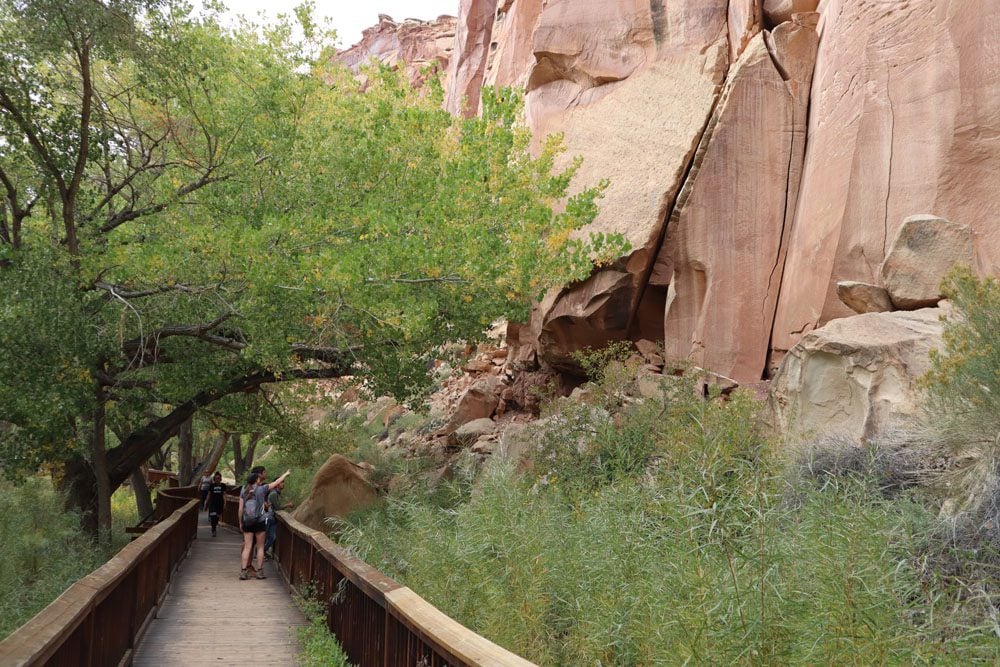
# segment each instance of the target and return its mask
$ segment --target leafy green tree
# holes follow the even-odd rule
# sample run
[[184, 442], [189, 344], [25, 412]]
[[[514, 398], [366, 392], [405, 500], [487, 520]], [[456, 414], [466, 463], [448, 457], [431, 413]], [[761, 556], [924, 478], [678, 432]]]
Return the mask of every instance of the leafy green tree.
[[[582, 239], [572, 232], [594, 217], [599, 187], [565, 198], [575, 167], [555, 169], [560, 142], [548, 139], [532, 157], [528, 134], [516, 124], [520, 100], [510, 91], [488, 92], [479, 118], [458, 121], [441, 110], [441, 89], [433, 83], [415, 92], [395, 72], [375, 68], [360, 81], [331, 59], [327, 35], [300, 10], [305, 39], [293, 41], [288, 20], [267, 31], [248, 24], [229, 32], [211, 15], [193, 19], [184, 5], [168, 0], [15, 0], [0, 7], [0, 418], [0, 462], [8, 474], [56, 462], [64, 488], [92, 531], [109, 525], [109, 494], [199, 410], [210, 404], [243, 410], [262, 400], [261, 386], [280, 381], [361, 375], [374, 391], [412, 394], [426, 381], [427, 350], [445, 340], [474, 339], [498, 315], [523, 316], [532, 298], [554, 283], [586, 277], [596, 261], [619, 254], [624, 243], [618, 236]], [[110, 424], [119, 437], [105, 441]]]

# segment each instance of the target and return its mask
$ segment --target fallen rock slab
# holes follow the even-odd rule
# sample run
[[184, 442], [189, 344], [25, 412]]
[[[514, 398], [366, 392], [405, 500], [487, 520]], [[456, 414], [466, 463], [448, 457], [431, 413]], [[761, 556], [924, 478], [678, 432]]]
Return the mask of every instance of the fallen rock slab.
[[921, 398], [916, 382], [929, 368], [929, 350], [940, 348], [943, 326], [940, 307], [921, 310], [863, 314], [835, 320], [807, 334], [788, 352], [771, 384], [767, 405], [772, 424], [791, 441], [823, 435], [839, 435], [858, 441], [872, 438], [902, 420], [911, 419], [920, 412]]
[[861, 314], [875, 312], [888, 312], [894, 310], [889, 293], [884, 287], [863, 282], [849, 281], [838, 281], [837, 286], [837, 293], [840, 300], [857, 313]]

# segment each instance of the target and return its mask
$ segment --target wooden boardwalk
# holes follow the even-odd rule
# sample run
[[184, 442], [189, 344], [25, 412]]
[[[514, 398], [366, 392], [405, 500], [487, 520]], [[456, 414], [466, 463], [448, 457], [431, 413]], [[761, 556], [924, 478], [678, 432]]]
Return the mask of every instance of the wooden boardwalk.
[[200, 513], [197, 537], [171, 584], [168, 596], [136, 649], [133, 662], [136, 666], [269, 664], [274, 665], [294, 665], [299, 651], [295, 628], [305, 624], [306, 620], [289, 595], [275, 565], [265, 562], [266, 580], [239, 580], [240, 534], [220, 525], [217, 537], [212, 538], [206, 513]]

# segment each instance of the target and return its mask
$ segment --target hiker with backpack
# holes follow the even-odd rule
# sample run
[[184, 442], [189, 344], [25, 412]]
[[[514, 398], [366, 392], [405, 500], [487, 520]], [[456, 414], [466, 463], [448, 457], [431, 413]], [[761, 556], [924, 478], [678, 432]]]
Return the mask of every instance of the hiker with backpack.
[[217, 533], [217, 528], [219, 521], [224, 509], [225, 499], [225, 493], [227, 489], [227, 485], [222, 482], [222, 476], [220, 472], [215, 472], [212, 478], [212, 483], [209, 488], [208, 496], [206, 503], [209, 513], [209, 517], [211, 528], [211, 534], [214, 538]]
[[253, 555], [256, 549], [256, 579], [266, 578], [263, 572], [265, 531], [264, 510], [268, 492], [274, 487], [281, 485], [290, 474], [290, 469], [270, 484], [260, 483], [260, 472], [251, 472], [244, 487], [241, 491], [239, 505], [240, 526], [244, 542], [242, 553], [240, 580], [249, 579], [249, 571]]

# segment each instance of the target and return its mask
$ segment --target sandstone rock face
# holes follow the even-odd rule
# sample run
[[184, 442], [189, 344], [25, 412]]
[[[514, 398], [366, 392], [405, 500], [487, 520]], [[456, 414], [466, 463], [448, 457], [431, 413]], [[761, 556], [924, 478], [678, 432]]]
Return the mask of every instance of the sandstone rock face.
[[981, 273], [998, 273], [1000, 263], [1000, 189], [996, 188], [1000, 149], [1000, 52], [994, 47], [1000, 30], [1000, 4], [992, 0], [968, 0], [964, 2], [824, 0], [820, 5], [822, 34], [813, 84], [805, 170], [790, 243], [773, 338], [774, 348], [788, 350], [802, 334], [832, 319], [852, 313], [836, 296], [837, 280], [855, 280], [877, 284], [880, 265], [891, 240], [905, 217], [929, 211], [972, 228], [975, 235], [976, 269]]
[[764, 0], [762, 9], [764, 15], [772, 25], [777, 25], [792, 19], [793, 14], [803, 12], [812, 12], [816, 10], [820, 0]]
[[973, 240], [971, 230], [966, 226], [953, 223], [933, 216], [917, 215], [905, 220], [880, 269], [883, 284], [889, 292], [893, 304], [900, 309], [914, 309], [935, 305], [943, 296], [940, 292], [940, 285], [946, 274], [957, 265], [971, 265], [973, 260]]
[[514, 86], [522, 89], [526, 86], [531, 69], [535, 62], [532, 46], [534, 33], [543, 8], [544, 0], [498, 0], [492, 34], [492, 39], [485, 80], [486, 85], [499, 86]]
[[760, 32], [762, 21], [762, 8], [759, 0], [733, 0], [729, 3], [728, 12], [728, 21], [729, 55], [732, 62], [736, 61], [754, 36]]
[[[666, 288], [646, 289], [645, 285], [662, 238], [665, 216], [669, 213], [721, 87], [728, 61], [727, 2], [722, 0], [664, 3], [653, 0], [630, 2], [599, 0], [551, 0], [542, 9], [532, 44], [536, 63], [529, 76], [525, 115], [536, 137], [563, 131], [568, 155], [583, 155], [584, 161], [576, 182], [580, 187], [593, 185], [607, 177], [611, 183], [602, 200], [600, 213], [590, 230], [624, 234], [634, 251], [612, 267], [602, 269], [580, 285], [554, 292], [541, 304], [531, 325], [539, 337], [540, 358], [560, 368], [573, 369], [572, 351], [628, 337], [639, 310], [655, 314], [641, 319], [651, 330], [636, 334], [639, 338], [663, 339], [655, 313], [662, 314]], [[651, 305], [644, 309], [640, 303], [643, 296]]]
[[422, 77], [421, 70], [430, 65], [435, 71], [444, 72], [448, 70], [456, 32], [456, 18], [444, 15], [433, 21], [422, 21], [411, 18], [399, 23], [386, 15], [380, 15], [378, 24], [363, 31], [362, 41], [339, 53], [336, 58], [356, 72], [363, 66], [374, 60], [390, 66], [401, 66], [405, 68], [412, 83], [418, 84]]
[[842, 302], [857, 313], [861, 314], [875, 312], [888, 312], [894, 310], [888, 291], [884, 287], [853, 281], [838, 281], [837, 286], [837, 293]]
[[671, 358], [689, 358], [697, 365], [743, 382], [755, 382], [763, 376], [782, 269], [784, 230], [794, 204], [803, 156], [809, 86], [816, 49], [815, 13], [778, 27], [773, 35], [757, 34], [730, 71], [728, 79], [668, 226], [662, 251], [673, 271], [665, 321], [666, 355]]
[[864, 314], [835, 320], [805, 335], [801, 341], [789, 351], [771, 385], [768, 407], [775, 425], [788, 436], [806, 438], [818, 434], [840, 434], [856, 440], [873, 437], [896, 421], [919, 413], [920, 396], [914, 382], [929, 369], [929, 351], [940, 347], [943, 328], [941, 308]]
[[493, 23], [496, 6], [495, 0], [460, 0], [459, 17], [455, 35], [453, 56], [448, 69], [448, 82], [445, 105], [450, 113], [467, 117], [475, 116], [478, 111], [481, 91], [490, 49]]
[[[693, 359], [697, 365], [744, 383], [764, 377], [803, 335], [829, 321], [854, 313], [841, 297], [864, 309], [883, 309], [875, 291], [838, 293], [838, 281], [883, 286], [880, 267], [904, 218], [929, 211], [972, 229], [974, 269], [981, 274], [1000, 273], [1000, 189], [996, 188], [1000, 149], [1000, 52], [994, 46], [1000, 30], [1000, 3], [992, 0], [578, 0], [462, 0], [461, 34], [452, 39], [454, 91], [446, 81], [450, 102], [469, 97], [471, 81], [525, 86], [526, 120], [537, 139], [554, 132], [564, 132], [567, 154], [585, 157], [575, 188], [611, 179], [592, 231], [622, 232], [634, 250], [583, 281], [548, 294], [518, 334], [511, 364], [533, 370], [536, 363], [578, 374], [572, 352], [616, 340], [664, 340], [668, 356]], [[367, 36], [369, 51], [403, 53], [387, 25]], [[812, 56], [814, 11], [818, 11], [819, 50]], [[413, 50], [426, 63], [425, 47]]]
[[292, 517], [313, 529], [328, 533], [329, 527], [324, 521], [329, 517], [343, 517], [354, 511], [364, 508], [376, 499], [377, 493], [367, 480], [364, 469], [340, 455], [335, 454], [328, 459], [316, 474], [309, 497], [295, 510]]

